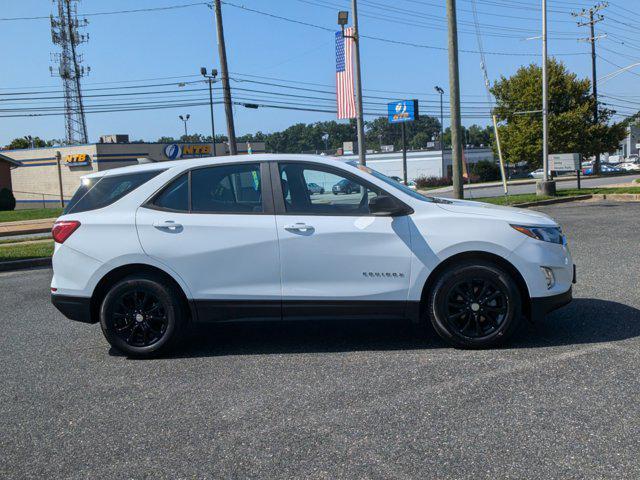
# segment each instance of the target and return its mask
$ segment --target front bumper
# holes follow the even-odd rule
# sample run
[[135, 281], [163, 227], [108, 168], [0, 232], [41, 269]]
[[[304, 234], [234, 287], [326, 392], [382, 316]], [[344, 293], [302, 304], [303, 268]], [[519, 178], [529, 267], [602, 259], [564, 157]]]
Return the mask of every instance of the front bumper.
[[547, 313], [562, 307], [568, 304], [572, 301], [572, 286], [567, 292], [547, 297], [537, 297], [531, 298], [531, 320], [534, 322], [542, 320]]
[[86, 297], [80, 297], [61, 295], [51, 294], [51, 303], [68, 319], [86, 323], [97, 323], [97, 320], [93, 320], [91, 317], [90, 298]]

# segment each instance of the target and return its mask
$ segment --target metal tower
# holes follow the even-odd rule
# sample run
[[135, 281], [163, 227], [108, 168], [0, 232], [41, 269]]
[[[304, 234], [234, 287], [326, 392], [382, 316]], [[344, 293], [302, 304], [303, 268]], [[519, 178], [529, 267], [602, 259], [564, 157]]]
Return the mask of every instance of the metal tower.
[[49, 67], [52, 76], [59, 76], [63, 81], [65, 109], [66, 144], [73, 144], [88, 143], [88, 138], [81, 89], [81, 78], [90, 72], [90, 67], [82, 67], [83, 55], [77, 53], [77, 46], [89, 40], [89, 34], [79, 34], [79, 29], [85, 27], [89, 23], [86, 18], [79, 19], [77, 13], [77, 4], [79, 0], [52, 0], [57, 6], [57, 16], [51, 15], [51, 32], [53, 44], [60, 46], [61, 52], [52, 54], [52, 60], [57, 65]]

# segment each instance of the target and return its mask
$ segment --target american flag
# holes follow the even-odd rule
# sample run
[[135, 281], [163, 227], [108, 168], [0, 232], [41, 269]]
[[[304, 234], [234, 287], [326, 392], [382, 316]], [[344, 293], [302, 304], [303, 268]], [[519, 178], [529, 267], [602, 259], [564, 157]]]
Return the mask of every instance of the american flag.
[[[356, 118], [356, 111], [354, 91], [352, 52], [353, 50], [353, 38], [344, 38], [342, 32], [338, 31], [336, 34], [336, 86], [337, 108], [337, 119]], [[353, 36], [353, 27], [349, 27], [344, 30], [344, 36]]]

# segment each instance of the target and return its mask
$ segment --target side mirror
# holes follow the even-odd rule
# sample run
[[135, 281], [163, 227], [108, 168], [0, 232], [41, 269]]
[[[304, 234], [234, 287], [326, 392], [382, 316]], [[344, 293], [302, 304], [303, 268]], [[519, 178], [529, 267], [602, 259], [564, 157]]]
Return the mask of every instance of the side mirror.
[[407, 208], [396, 199], [394, 197], [383, 195], [372, 197], [369, 201], [369, 210], [372, 215], [381, 216], [397, 216], [407, 214], [408, 212]]

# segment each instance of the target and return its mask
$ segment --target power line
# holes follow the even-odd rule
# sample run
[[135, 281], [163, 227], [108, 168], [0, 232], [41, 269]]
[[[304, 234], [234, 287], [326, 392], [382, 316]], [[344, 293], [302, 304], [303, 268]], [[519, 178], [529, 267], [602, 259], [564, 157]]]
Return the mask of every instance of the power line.
[[[335, 29], [319, 25], [282, 16], [236, 4], [226, 0], [221, 2], [231, 7], [280, 20], [326, 31], [335, 32]], [[396, 40], [369, 35], [360, 35], [360, 37], [391, 44], [442, 51], [448, 51], [447, 47], [441, 47], [416, 43], [407, 41]], [[524, 53], [502, 52], [488, 51], [484, 53], [488, 55], [507, 56], [538, 56], [535, 54]], [[585, 55], [581, 52], [571, 52], [567, 53], [556, 53], [557, 56], [570, 56]], [[476, 54], [480, 52], [474, 50], [470, 50], [460, 49], [460, 53], [472, 53]]]

